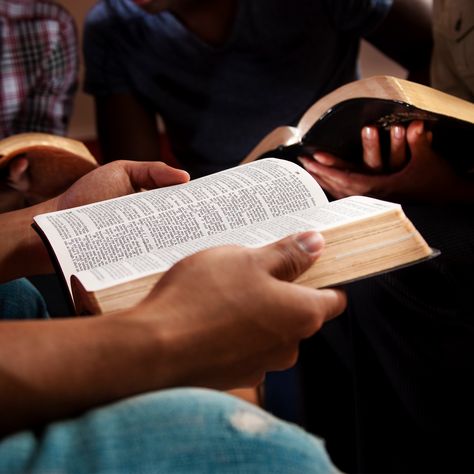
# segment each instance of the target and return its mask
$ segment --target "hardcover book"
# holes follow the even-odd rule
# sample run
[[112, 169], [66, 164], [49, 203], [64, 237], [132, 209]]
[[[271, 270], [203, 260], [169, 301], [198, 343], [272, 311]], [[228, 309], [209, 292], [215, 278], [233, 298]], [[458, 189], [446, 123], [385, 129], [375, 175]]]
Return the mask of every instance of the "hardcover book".
[[139, 193], [66, 210], [35, 216], [34, 225], [48, 247], [67, 286], [78, 314], [91, 314], [113, 311], [132, 306], [145, 298], [160, 278], [174, 263], [200, 250], [226, 244], [253, 247], [259, 247], [294, 233], [314, 229], [323, 233], [326, 244], [321, 256], [312, 267], [297, 279], [298, 283], [316, 288], [332, 286], [410, 264], [433, 256], [434, 252], [404, 214], [400, 205], [367, 197], [356, 196], [330, 202], [318, 184], [303, 168], [286, 160], [267, 158], [178, 185]]

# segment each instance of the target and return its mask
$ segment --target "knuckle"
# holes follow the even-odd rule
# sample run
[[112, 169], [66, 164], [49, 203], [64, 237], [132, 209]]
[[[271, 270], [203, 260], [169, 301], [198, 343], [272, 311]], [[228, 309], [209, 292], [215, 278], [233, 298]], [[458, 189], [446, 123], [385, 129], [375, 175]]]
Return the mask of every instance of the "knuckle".
[[316, 301], [309, 307], [303, 315], [303, 320], [300, 324], [301, 332], [301, 339], [304, 339], [310, 337], [317, 332], [322, 328], [326, 313], [324, 306], [321, 306], [320, 301]]
[[298, 250], [296, 245], [286, 246], [288, 245], [278, 245], [277, 249], [279, 254], [280, 260], [280, 267], [283, 275], [285, 275], [288, 279], [293, 280], [302, 273], [305, 268], [303, 260], [303, 252], [300, 250]]
[[297, 362], [299, 354], [299, 351], [297, 347], [294, 347], [290, 349], [286, 355], [286, 356], [283, 361], [282, 368], [289, 368], [294, 366]]

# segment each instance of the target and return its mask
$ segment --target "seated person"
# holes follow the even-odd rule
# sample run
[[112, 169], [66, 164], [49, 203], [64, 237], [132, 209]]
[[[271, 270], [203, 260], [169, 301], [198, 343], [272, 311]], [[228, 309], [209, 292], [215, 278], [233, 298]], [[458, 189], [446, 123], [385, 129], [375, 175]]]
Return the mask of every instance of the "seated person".
[[[0, 139], [23, 132], [41, 132], [62, 135], [66, 134], [73, 107], [73, 100], [77, 85], [79, 64], [75, 23], [70, 14], [58, 4], [44, 0], [39, 1], [9, 0], [0, 3], [1, 60], [0, 95]], [[9, 170], [2, 170], [2, 179], [0, 185], [0, 210], [11, 210], [25, 205], [25, 191], [27, 191], [27, 160], [19, 160], [14, 162]]]
[[[427, 77], [431, 44], [429, 11], [423, 0], [317, 0], [295, 4], [292, 0], [193, 0], [189, 1], [171, 0], [109, 0], [98, 2], [87, 17], [84, 34], [84, 50], [86, 67], [85, 88], [95, 99], [98, 134], [105, 162], [130, 158], [151, 161], [159, 159], [156, 115], [161, 115], [175, 156], [184, 168], [196, 177], [237, 165], [265, 135], [277, 126], [294, 124], [316, 100], [338, 87], [357, 78], [357, 59], [360, 40], [363, 36], [411, 71], [411, 79]], [[398, 24], [404, 24], [404, 35], [398, 35]]]
[[[166, 273], [147, 298], [132, 309], [94, 317], [81, 317], [43, 321], [0, 321], [0, 402], [2, 406], [0, 453], [0, 472], [16, 473], [71, 472], [141, 472], [180, 473], [289, 472], [322, 473], [338, 472], [327, 456], [321, 443], [298, 428], [286, 424], [235, 398], [207, 390], [177, 388], [194, 386], [221, 389], [258, 385], [267, 370], [280, 370], [294, 363], [300, 340], [310, 336], [345, 307], [344, 292], [331, 289], [315, 290], [289, 283], [314, 262], [321, 250], [323, 243], [320, 235], [311, 231], [292, 236], [258, 250], [229, 246], [207, 250], [183, 260]], [[51, 269], [46, 249], [30, 224], [34, 215], [127, 194], [139, 189], [185, 182], [190, 178], [186, 173], [163, 164], [118, 161], [90, 172], [59, 197], [28, 208], [0, 215], [2, 239], [0, 275], [3, 281]], [[28, 315], [17, 313], [21, 319]]]
[[[341, 373], [331, 372], [333, 379], [349, 374], [354, 391], [346, 391], [337, 404], [331, 404], [332, 388], [318, 370], [316, 374], [309, 359], [305, 369], [306, 378], [317, 378], [308, 401], [314, 409], [314, 427], [319, 423], [317, 405], [325, 401], [324, 410], [330, 421], [344, 404], [351, 406], [355, 423], [343, 427], [358, 434], [339, 456], [352, 459], [344, 468], [358, 472], [471, 472], [474, 468], [471, 450], [474, 439], [471, 429], [474, 423], [473, 392], [470, 381], [474, 374], [474, 327], [472, 319], [474, 286], [472, 271], [474, 259], [474, 223], [473, 219], [474, 185], [472, 174], [455, 171], [448, 156], [442, 156], [432, 148], [433, 134], [418, 120], [405, 128], [399, 125], [392, 127], [392, 172], [382, 173], [377, 130], [369, 127], [363, 130], [365, 169], [357, 169], [326, 153], [316, 154], [314, 159], [302, 159], [306, 168], [330, 194], [336, 197], [361, 194], [401, 201], [406, 213], [432, 246], [442, 251], [438, 258], [413, 267], [348, 285], [349, 308], [345, 318], [339, 318], [324, 338], [343, 361]], [[434, 0], [434, 54], [432, 63], [433, 85], [464, 98], [474, 97], [473, 50], [474, 3], [470, 0], [441, 1]], [[329, 452], [338, 442], [322, 431], [328, 439]], [[307, 353], [320, 356], [312, 341]], [[320, 400], [321, 386], [329, 393]]]

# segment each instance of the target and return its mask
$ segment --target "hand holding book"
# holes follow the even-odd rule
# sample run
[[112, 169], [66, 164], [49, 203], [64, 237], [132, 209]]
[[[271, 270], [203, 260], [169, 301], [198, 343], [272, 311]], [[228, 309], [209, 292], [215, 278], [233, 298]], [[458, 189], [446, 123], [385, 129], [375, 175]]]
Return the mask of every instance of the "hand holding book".
[[297, 358], [299, 342], [315, 333], [325, 322], [341, 313], [346, 305], [346, 296], [342, 290], [331, 289], [317, 290], [288, 284], [312, 265], [323, 249], [323, 242], [314, 232], [306, 232], [263, 247], [254, 249], [231, 246], [225, 246], [203, 251], [186, 258], [169, 270], [143, 301], [133, 309], [132, 319], [152, 322], [165, 336], [160, 344], [172, 344], [171, 354], [176, 354], [177, 348], [187, 348], [187, 357], [167, 360], [164, 366], [173, 369], [172, 380], [186, 380], [187, 384], [208, 386], [221, 389], [247, 386], [252, 387], [262, 382], [265, 372], [271, 370], [280, 370], [293, 366]]
[[[264, 137], [244, 159], [244, 163], [271, 156], [296, 162], [298, 157], [316, 157], [316, 162], [303, 160], [307, 170], [317, 172], [321, 185], [336, 197], [358, 194], [364, 194], [396, 200], [403, 199], [428, 201], [444, 199], [455, 201], [472, 201], [472, 172], [474, 165], [472, 154], [472, 136], [474, 129], [474, 104], [432, 88], [401, 79], [388, 76], [374, 76], [344, 85], [314, 103], [304, 114], [295, 127], [280, 126]], [[426, 131], [417, 134], [421, 121]], [[427, 166], [421, 166], [422, 160]]]
[[[313, 158], [301, 157], [300, 160], [307, 171], [311, 173], [322, 187], [335, 198], [340, 198], [353, 195], [364, 195], [404, 202], [427, 202], [431, 203], [442, 202], [472, 202], [474, 198], [474, 182], [470, 173], [461, 173], [452, 167], [448, 157], [443, 157], [432, 148], [433, 137], [432, 132], [426, 129], [422, 121], [413, 121], [400, 133], [402, 140], [398, 141], [394, 133], [391, 133], [391, 144], [390, 169], [383, 170], [381, 152], [375, 129], [369, 137], [362, 132], [363, 154], [364, 162], [360, 165], [348, 162], [328, 153], [320, 152], [314, 154]], [[470, 153], [467, 149], [464, 153]]]
[[35, 216], [34, 224], [48, 246], [73, 297], [77, 313], [92, 313], [114, 311], [133, 306], [143, 300], [173, 265], [198, 251], [229, 244], [252, 248], [261, 247], [292, 234], [316, 229], [322, 233], [327, 244], [321, 258], [296, 280], [302, 285], [317, 288], [331, 286], [411, 263], [432, 256], [433, 252], [406, 217], [398, 204], [357, 196], [329, 203], [324, 193], [313, 178], [299, 166], [280, 159], [265, 159], [218, 173], [183, 184], [122, 197], [52, 213]]

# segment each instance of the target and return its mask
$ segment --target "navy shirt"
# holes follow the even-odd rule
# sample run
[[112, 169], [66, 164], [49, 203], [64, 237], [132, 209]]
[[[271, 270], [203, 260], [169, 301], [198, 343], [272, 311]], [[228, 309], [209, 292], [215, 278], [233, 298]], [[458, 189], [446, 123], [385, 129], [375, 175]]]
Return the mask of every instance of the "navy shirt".
[[232, 31], [225, 43], [218, 47], [211, 46], [194, 35], [171, 13], [147, 14], [130, 0], [102, 0], [92, 9], [86, 20], [84, 46], [86, 65], [85, 91], [97, 96], [128, 92], [132, 93], [163, 117], [175, 156], [194, 177], [237, 165], [267, 133], [280, 125], [294, 125], [309, 106], [322, 96], [339, 86], [357, 78], [357, 58], [360, 38], [369, 33], [382, 21], [391, 5], [392, 0], [298, 0], [240, 0]]

